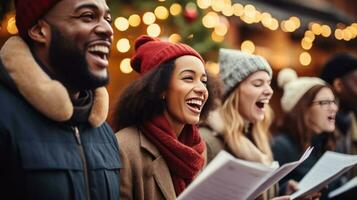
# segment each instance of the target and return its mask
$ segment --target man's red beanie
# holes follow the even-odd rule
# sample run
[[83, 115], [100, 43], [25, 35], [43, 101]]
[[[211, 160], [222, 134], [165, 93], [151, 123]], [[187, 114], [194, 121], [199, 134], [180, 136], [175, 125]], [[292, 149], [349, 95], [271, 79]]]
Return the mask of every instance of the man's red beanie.
[[46, 14], [54, 5], [60, 1], [61, 0], [15, 0], [16, 18], [16, 25], [19, 31], [20, 36], [24, 37], [22, 38], [27, 38], [27, 30], [36, 24], [37, 20], [38, 20]]
[[131, 65], [133, 69], [142, 75], [154, 68], [157, 67], [161, 64], [173, 59], [186, 55], [191, 55], [196, 57], [200, 59], [204, 64], [204, 61], [198, 52], [197, 52], [192, 48], [187, 45], [180, 43], [176, 44], [160, 40], [160, 39], [144, 35], [138, 38], [135, 43], [135, 51], [136, 51], [131, 59]]

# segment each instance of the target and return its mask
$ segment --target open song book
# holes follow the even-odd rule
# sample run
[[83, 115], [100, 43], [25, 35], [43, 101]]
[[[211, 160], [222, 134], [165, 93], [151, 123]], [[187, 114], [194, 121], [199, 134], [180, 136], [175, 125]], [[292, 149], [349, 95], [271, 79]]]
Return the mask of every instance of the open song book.
[[323, 154], [323, 155], [318, 161], [311, 169], [303, 178], [299, 183], [299, 190], [291, 195], [292, 199], [296, 199], [297, 198], [313, 192], [319, 191], [325, 187], [334, 180], [336, 179], [353, 167], [353, 166], [357, 164], [357, 155], [352, 155], [344, 154], [328, 151]]
[[299, 165], [301, 163], [309, 156], [313, 148], [309, 147], [298, 161], [285, 164], [279, 168], [277, 164], [270, 167], [258, 163], [241, 160], [234, 157], [230, 154], [222, 150], [208, 165], [201, 173], [178, 198], [178, 200], [190, 200], [194, 199], [217, 200], [217, 199], [224, 200], [250, 200], [254, 199], [271, 187]]

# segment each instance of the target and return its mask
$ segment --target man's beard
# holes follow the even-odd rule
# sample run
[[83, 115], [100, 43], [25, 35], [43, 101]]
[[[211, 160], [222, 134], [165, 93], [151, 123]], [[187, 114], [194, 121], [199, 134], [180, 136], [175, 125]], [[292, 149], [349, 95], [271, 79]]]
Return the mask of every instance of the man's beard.
[[105, 77], [97, 77], [90, 72], [88, 62], [86, 61], [85, 50], [82, 50], [83, 52], [75, 46], [75, 41], [71, 40], [67, 38], [55, 27], [51, 25], [51, 30], [52, 36], [51, 43], [49, 49], [49, 61], [52, 68], [55, 74], [55, 78], [61, 82], [69, 89], [74, 91], [91, 90], [103, 86], [107, 85], [109, 81], [109, 76]]

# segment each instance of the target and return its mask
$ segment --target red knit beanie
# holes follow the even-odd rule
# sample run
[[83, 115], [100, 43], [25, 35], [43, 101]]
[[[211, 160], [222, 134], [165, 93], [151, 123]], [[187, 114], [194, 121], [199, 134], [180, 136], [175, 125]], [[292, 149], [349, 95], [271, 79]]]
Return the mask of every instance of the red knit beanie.
[[61, 0], [15, 0], [16, 18], [16, 25], [19, 31], [20, 36], [24, 37], [22, 38], [27, 38], [27, 30], [36, 24], [37, 20], [38, 20], [46, 14], [54, 5], [60, 1]]
[[160, 39], [144, 35], [138, 38], [135, 43], [135, 53], [131, 59], [131, 65], [133, 69], [142, 75], [154, 68], [165, 62], [176, 58], [182, 56], [187, 55], [191, 55], [196, 57], [200, 59], [204, 64], [204, 61], [198, 52], [197, 52], [192, 48], [187, 45], [180, 43], [176, 44], [160, 40]]

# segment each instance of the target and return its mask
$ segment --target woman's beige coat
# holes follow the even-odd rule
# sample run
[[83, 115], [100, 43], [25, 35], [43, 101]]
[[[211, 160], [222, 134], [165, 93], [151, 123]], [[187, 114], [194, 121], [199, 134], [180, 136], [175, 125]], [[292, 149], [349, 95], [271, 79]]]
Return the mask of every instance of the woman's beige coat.
[[175, 192], [170, 173], [166, 163], [159, 151], [136, 127], [130, 127], [121, 130], [115, 134], [118, 140], [120, 149], [120, 155], [122, 162], [122, 168], [120, 172], [120, 200], [160, 200], [164, 199], [171, 200], [176, 199]]

